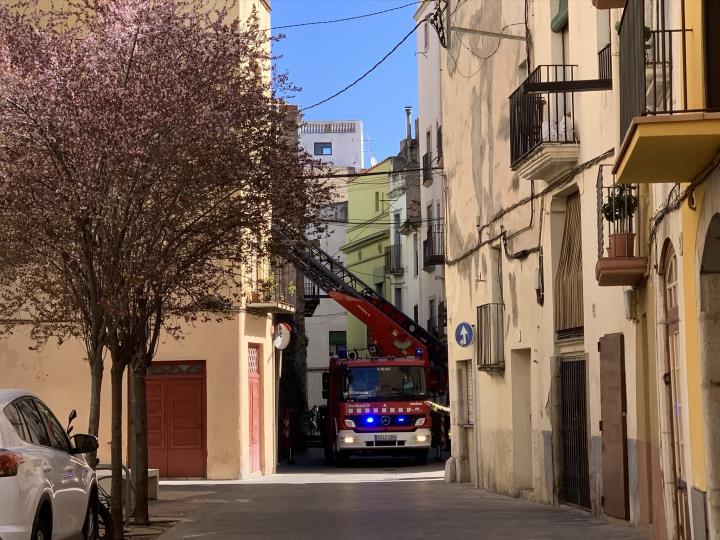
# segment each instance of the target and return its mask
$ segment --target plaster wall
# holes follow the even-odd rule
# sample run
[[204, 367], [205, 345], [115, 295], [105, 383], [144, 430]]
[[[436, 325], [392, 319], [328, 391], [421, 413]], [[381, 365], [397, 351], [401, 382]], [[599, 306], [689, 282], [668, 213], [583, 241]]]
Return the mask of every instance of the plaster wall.
[[[359, 171], [364, 168], [364, 141], [363, 122], [355, 120], [309, 120], [304, 122], [300, 129], [300, 146], [315, 158], [338, 167], [352, 167]], [[335, 132], [331, 130], [319, 133], [308, 132], [308, 128], [323, 128], [332, 124], [354, 124], [354, 132]], [[314, 146], [315, 142], [328, 142], [332, 144], [332, 155], [314, 155]]]
[[[613, 156], [599, 157], [619, 144], [617, 90], [575, 93], [572, 114], [579, 146], [579, 164], [588, 164], [562, 185], [548, 186], [547, 182], [522, 178], [510, 169], [510, 130], [508, 97], [529, 73], [525, 42], [454, 30], [442, 59], [442, 116], [445, 141], [444, 166], [447, 179], [447, 262], [445, 273], [449, 312], [450, 370], [468, 353], [453, 342], [451, 333], [460, 321], [476, 322], [476, 306], [499, 301], [505, 304], [504, 337], [506, 370], [503, 376], [477, 372], [476, 388], [477, 425], [475, 429], [477, 454], [467, 460], [478, 472], [479, 486], [516, 495], [523, 486], [515, 485], [513, 470], [512, 373], [508, 366], [514, 349], [531, 349], [530, 375], [533, 476], [532, 499], [549, 503], [558, 502], [558, 392], [557, 363], [562, 355], [584, 356], [587, 361], [587, 389], [588, 443], [592, 510], [601, 514], [602, 474], [602, 434], [600, 430], [600, 376], [598, 342], [603, 335], [620, 332], [624, 335], [631, 522], [640, 522], [638, 494], [638, 416], [647, 415], [645, 407], [638, 409], [638, 388], [645, 388], [637, 364], [637, 322], [626, 317], [623, 287], [598, 287], [595, 275], [598, 247], [597, 183], [599, 163], [611, 164]], [[565, 198], [573, 192], [579, 193], [581, 205], [584, 336], [577, 340], [556, 341], [554, 324], [555, 280], [565, 220]], [[569, 46], [565, 62], [578, 65], [575, 79], [597, 79], [598, 51], [610, 38], [609, 26], [620, 14], [600, 18], [590, 2], [569, 2]], [[451, 24], [457, 27], [524, 35], [525, 3], [480, 1], [461, 4]], [[538, 1], [529, 4], [528, 23], [532, 43], [530, 66], [559, 63], [559, 36], [549, 30], [558, 3]], [[545, 190], [545, 195], [506, 211], [522, 200]], [[543, 275], [542, 296], [536, 293], [538, 271]], [[456, 377], [450, 376], [452, 394], [458, 391]], [[532, 250], [527, 257], [512, 258], [522, 250]], [[617, 63], [617, 39], [613, 41], [614, 62]], [[504, 230], [508, 238], [504, 246], [499, 237]], [[542, 247], [542, 264], [536, 248]]]

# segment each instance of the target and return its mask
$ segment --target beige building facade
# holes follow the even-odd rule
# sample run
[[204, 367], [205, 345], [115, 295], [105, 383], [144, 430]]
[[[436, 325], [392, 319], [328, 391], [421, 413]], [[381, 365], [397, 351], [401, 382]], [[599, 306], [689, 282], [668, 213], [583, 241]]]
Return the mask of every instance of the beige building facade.
[[[448, 478], [548, 504], [569, 504], [640, 527], [657, 537], [666, 537], [666, 499], [662, 495], [663, 480], [659, 389], [664, 370], [658, 366], [654, 341], [657, 322], [655, 284], [644, 262], [637, 283], [624, 286], [599, 278], [596, 269], [610, 242], [609, 233], [631, 226], [638, 260], [647, 257], [648, 222], [656, 201], [650, 191], [632, 191], [638, 202], [627, 220], [607, 221], [603, 208], [617, 193], [611, 170], [620, 144], [619, 35], [615, 28], [624, 15], [621, 9], [597, 9], [592, 1], [493, 1], [461, 2], [449, 1], [450, 19], [445, 21], [446, 46], [442, 52], [443, 164], [446, 177], [445, 268], [448, 320], [453, 441], [453, 456], [447, 466]], [[474, 327], [475, 342], [464, 348], [451, 336], [463, 321]]]

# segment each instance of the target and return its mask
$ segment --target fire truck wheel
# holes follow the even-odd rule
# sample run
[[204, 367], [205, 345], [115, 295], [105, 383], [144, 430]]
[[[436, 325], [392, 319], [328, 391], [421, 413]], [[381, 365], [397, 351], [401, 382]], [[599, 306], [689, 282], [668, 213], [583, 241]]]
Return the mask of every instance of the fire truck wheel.
[[421, 449], [423, 450], [419, 450], [415, 453], [413, 457], [415, 464], [420, 465], [424, 465], [427, 463], [428, 455], [429, 452], [428, 449]]
[[326, 445], [325, 447], [324, 445], [324, 457], [326, 461], [332, 461], [333, 457], [333, 452], [332, 448], [331, 448]]

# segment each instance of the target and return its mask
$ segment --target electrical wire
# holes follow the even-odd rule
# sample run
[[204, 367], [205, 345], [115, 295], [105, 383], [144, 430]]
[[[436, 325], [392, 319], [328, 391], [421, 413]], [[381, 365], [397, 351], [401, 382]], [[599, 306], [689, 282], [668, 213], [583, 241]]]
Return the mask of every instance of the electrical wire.
[[501, 34], [498, 38], [498, 42], [494, 50], [487, 56], [480, 55], [474, 51], [457, 37], [459, 43], [473, 55], [483, 60], [480, 66], [472, 73], [468, 75], [464, 74], [460, 68], [458, 61], [459, 55], [458, 58], [453, 57], [448, 48], [448, 55], [453, 62], [459, 75], [467, 79], [470, 79], [476, 76], [482, 69], [490, 58], [492, 58], [498, 51], [503, 41], [503, 37], [502, 36], [507, 28], [518, 25], [524, 25], [524, 22], [518, 22], [506, 25], [501, 29], [500, 34]]
[[356, 85], [369, 75], [383, 63], [411, 36], [412, 36], [420, 25], [425, 22], [425, 18], [416, 24], [387, 54], [368, 70], [355, 80], [342, 89], [332, 95], [306, 107], [300, 108], [300, 112], [303, 112], [312, 109], [325, 103], [337, 97], [350, 89]]
[[366, 14], [343, 18], [331, 20], [317, 21], [285, 25], [270, 28], [272, 31], [316, 25], [322, 25], [356, 20], [387, 13], [402, 9], [422, 3], [423, 0], [420, 0], [384, 10]]

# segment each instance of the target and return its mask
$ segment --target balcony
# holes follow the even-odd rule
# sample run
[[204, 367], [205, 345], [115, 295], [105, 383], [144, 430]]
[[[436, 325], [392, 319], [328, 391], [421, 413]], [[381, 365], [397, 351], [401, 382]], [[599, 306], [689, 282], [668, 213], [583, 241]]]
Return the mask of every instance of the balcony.
[[320, 302], [321, 298], [327, 298], [327, 295], [323, 295], [322, 292], [315, 283], [307, 278], [304, 278], [304, 313], [305, 317], [309, 317], [313, 316]]
[[504, 347], [504, 304], [496, 303], [491, 303], [479, 306], [477, 310], [478, 330], [478, 337], [477, 341], [478, 353], [478, 369], [483, 371], [503, 373], [505, 368]]
[[251, 285], [251, 289], [246, 300], [246, 307], [250, 310], [264, 314], [271, 313], [293, 313], [295, 309], [296, 294], [295, 268], [287, 264], [278, 265], [262, 264], [255, 270]]
[[428, 228], [428, 233], [426, 238], [423, 242], [423, 269], [429, 270], [436, 266], [444, 264], [445, 254], [444, 233], [444, 229], [443, 225], [430, 225]]
[[443, 141], [442, 126], [437, 127], [436, 141], [437, 159], [438, 165], [442, 165], [443, 153]]
[[511, 168], [523, 178], [550, 182], [576, 165], [578, 161], [579, 147], [575, 132], [574, 113], [574, 92], [566, 89], [573, 80], [576, 66], [568, 65], [542, 65], [537, 67], [510, 97]]
[[427, 186], [431, 185], [433, 180], [432, 161], [432, 153], [428, 151], [422, 157], [422, 177], [423, 185]]
[[[640, 246], [636, 241], [635, 213], [638, 207], [638, 190], [637, 185], [618, 184], [614, 182], [609, 186], [603, 185], [602, 166], [598, 172], [597, 190], [598, 202], [598, 260], [596, 264], [596, 278], [600, 286], [635, 286], [641, 282], [647, 270], [647, 258], [638, 256]], [[604, 244], [606, 237], [609, 244], [605, 250]], [[607, 231], [604, 229], [607, 222]]]
[[402, 245], [398, 243], [387, 247], [385, 251], [385, 273], [393, 275], [403, 275], [404, 271], [402, 256]]
[[[644, 0], [628, 0], [620, 28], [621, 133], [625, 137], [613, 170], [619, 183], [674, 182], [689, 181], [699, 175], [714, 159], [720, 144], [720, 101], [713, 82], [720, 61], [715, 54], [705, 57], [703, 50], [712, 44], [708, 26], [703, 33], [678, 25], [670, 30], [659, 24], [657, 29], [651, 29], [647, 24]], [[702, 8], [700, 2], [685, 4], [685, 12], [688, 17]], [[693, 20], [699, 25], [701, 18], [698, 14]], [[707, 41], [704, 45], [701, 40], [702, 35]]]

